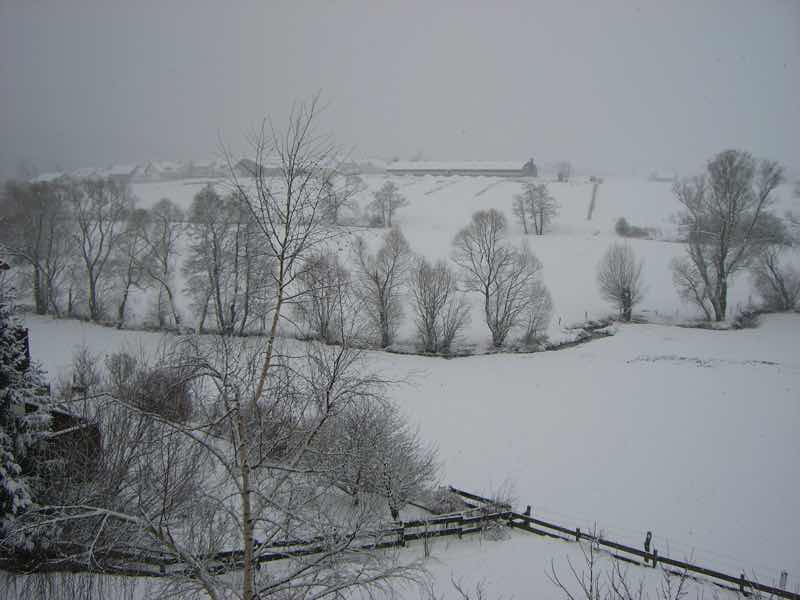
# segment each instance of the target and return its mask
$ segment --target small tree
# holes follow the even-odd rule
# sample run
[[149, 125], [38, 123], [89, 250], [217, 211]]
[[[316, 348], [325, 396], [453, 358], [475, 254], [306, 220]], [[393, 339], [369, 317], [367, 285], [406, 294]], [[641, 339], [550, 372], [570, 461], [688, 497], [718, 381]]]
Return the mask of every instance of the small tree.
[[606, 251], [597, 268], [597, 280], [602, 297], [616, 307], [622, 320], [627, 322], [631, 320], [633, 307], [641, 301], [644, 291], [642, 280], [642, 262], [637, 260], [632, 248], [629, 244], [613, 243]]
[[408, 202], [406, 198], [400, 194], [396, 185], [391, 181], [386, 181], [380, 189], [373, 193], [374, 198], [372, 202], [367, 205], [367, 210], [372, 214], [373, 222], [380, 227], [393, 227], [392, 218], [397, 209], [407, 206]]
[[384, 235], [382, 245], [375, 254], [370, 253], [363, 238], [357, 238], [354, 245], [354, 252], [357, 266], [358, 292], [373, 329], [377, 334], [381, 347], [388, 347], [392, 343], [402, 315], [400, 296], [409, 261], [410, 249], [407, 241], [399, 228], [393, 227]]
[[[478, 211], [473, 214], [470, 224], [459, 232], [454, 239], [453, 261], [462, 269], [467, 290], [481, 294], [483, 300], [485, 321], [492, 335], [492, 342], [495, 347], [502, 346], [510, 332], [524, 321], [536, 307], [548, 307], [549, 303], [541, 302], [543, 285], [541, 281], [542, 264], [525, 244], [519, 249], [511, 248], [505, 240], [507, 225], [505, 217], [496, 209], [485, 211]], [[541, 323], [541, 319], [533, 318], [533, 322]]]
[[558, 205], [555, 200], [549, 193], [546, 184], [525, 183], [521, 193], [514, 196], [512, 208], [515, 216], [521, 223], [526, 234], [531, 228], [536, 235], [543, 235], [545, 231], [558, 213]]
[[553, 303], [549, 291], [543, 283], [538, 281], [531, 284], [530, 294], [529, 307], [523, 315], [522, 325], [524, 326], [522, 338], [524, 345], [531, 346], [541, 339], [546, 333], [552, 319]]
[[148, 268], [147, 264], [150, 258], [147, 248], [145, 235], [149, 214], [143, 209], [138, 209], [131, 212], [127, 220], [124, 232], [120, 237], [112, 259], [111, 270], [116, 278], [119, 291], [119, 298], [117, 308], [117, 328], [122, 329], [126, 316], [126, 309], [130, 293], [133, 288], [143, 289], [145, 285], [145, 275]]
[[358, 505], [365, 494], [375, 494], [385, 499], [392, 518], [398, 520], [399, 512], [408, 501], [420, 496], [425, 489], [432, 487], [437, 472], [436, 453], [434, 448], [423, 443], [416, 432], [408, 426], [398, 409], [390, 403], [379, 399], [371, 398], [364, 401], [355, 402], [330, 422], [322, 434], [320, 447], [327, 449], [326, 454], [336, 463], [331, 465], [330, 471], [336, 484], [352, 496], [354, 504]]
[[559, 182], [567, 182], [571, 178], [572, 174], [572, 165], [567, 161], [561, 161], [557, 163], [556, 168], [557, 178]]
[[300, 293], [295, 309], [299, 317], [307, 326], [314, 337], [327, 343], [342, 343], [342, 324], [340, 320], [344, 314], [349, 314], [353, 308], [352, 283], [350, 273], [340, 262], [337, 254], [330, 252], [313, 254], [307, 261], [305, 267], [298, 275]]
[[410, 273], [410, 286], [414, 299], [415, 323], [419, 342], [423, 351], [449, 353], [456, 337], [469, 321], [469, 306], [464, 297], [458, 293], [456, 275], [442, 259], [434, 264], [424, 258], [419, 258]]
[[353, 209], [356, 207], [355, 196], [362, 191], [364, 185], [362, 179], [356, 174], [349, 174], [344, 177], [344, 183], [340, 184], [341, 178], [337, 178], [327, 175], [323, 176], [324, 195], [321, 204], [321, 208], [324, 219], [329, 223], [333, 225], [339, 225], [342, 211], [345, 209]]
[[549, 227], [553, 220], [558, 214], [558, 205], [555, 200], [549, 193], [546, 184], [538, 184], [534, 190], [527, 192], [529, 199], [531, 217], [536, 235], [543, 235], [545, 231]]
[[157, 305], [156, 309], [159, 327], [164, 327], [163, 295], [166, 295], [167, 300], [174, 325], [179, 328], [181, 324], [181, 317], [176, 304], [174, 285], [174, 278], [178, 253], [178, 242], [185, 229], [185, 216], [184, 211], [168, 198], [163, 198], [156, 203], [151, 210], [145, 231], [145, 240], [149, 256], [146, 265], [146, 271], [148, 276], [158, 287]]
[[768, 211], [772, 201], [772, 193], [783, 179], [781, 166], [766, 160], [757, 164], [750, 154], [736, 150], [726, 150], [709, 161], [705, 175], [677, 183], [673, 189], [684, 209], [678, 216], [678, 222], [687, 244], [687, 257], [673, 261], [673, 279], [680, 295], [700, 307], [708, 319], [723, 321], [727, 313], [727, 295], [729, 282], [757, 256], [761, 249], [775, 240], [777, 221]]
[[529, 231], [529, 226], [528, 222], [529, 218], [529, 210], [525, 194], [517, 194], [513, 196], [512, 207], [512, 213], [517, 220], [522, 225], [524, 235], [528, 235]]
[[778, 245], [771, 245], [764, 249], [757, 258], [752, 269], [752, 276], [754, 286], [767, 308], [780, 311], [793, 310], [797, 305], [800, 298], [800, 270], [786, 260], [783, 256], [785, 247]]

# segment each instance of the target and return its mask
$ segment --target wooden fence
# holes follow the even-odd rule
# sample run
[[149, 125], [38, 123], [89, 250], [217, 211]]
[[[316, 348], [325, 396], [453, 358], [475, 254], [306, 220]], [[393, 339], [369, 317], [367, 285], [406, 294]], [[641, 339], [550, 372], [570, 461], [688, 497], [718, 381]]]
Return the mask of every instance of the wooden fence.
[[[655, 567], [659, 564], [676, 569], [678, 574], [683, 571], [700, 575], [709, 579], [714, 583], [746, 594], [756, 592], [794, 600], [800, 600], [800, 594], [767, 585], [745, 577], [745, 573], [735, 576], [687, 562], [660, 555], [656, 549], [650, 550], [636, 548], [606, 539], [601, 536], [583, 531], [579, 528], [572, 529], [555, 523], [536, 518], [528, 514], [522, 514], [511, 511], [508, 523], [513, 528], [570, 542], [586, 540], [608, 549], [614, 557], [628, 562], [645, 566]], [[475, 507], [493, 505], [493, 501], [451, 486], [450, 491], [464, 498]], [[734, 584], [733, 588], [728, 584]]]
[[[671, 573], [678, 575], [689, 573], [701, 576], [720, 586], [748, 595], [754, 592], [794, 600], [800, 600], [800, 594], [766, 585], [745, 577], [745, 573], [735, 576], [687, 562], [660, 555], [656, 549], [640, 549], [606, 539], [599, 535], [533, 517], [529, 510], [524, 513], [514, 512], [510, 506], [451, 486], [450, 491], [461, 497], [468, 511], [402, 522], [377, 531], [367, 531], [302, 539], [289, 539], [257, 544], [255, 550], [256, 565], [285, 559], [329, 553], [369, 551], [404, 546], [411, 541], [450, 536], [461, 537], [483, 532], [492, 526], [502, 526], [570, 542], [585, 540], [605, 549], [615, 558], [641, 566], [654, 567], [662, 565]], [[49, 566], [32, 569], [40, 572], [49, 571], [95, 572], [139, 577], [196, 576], [196, 568], [175, 555], [146, 549], [130, 548], [116, 551], [99, 565], [61, 559]], [[210, 574], [242, 569], [243, 550], [231, 550], [195, 558], [194, 563], [201, 564]], [[20, 572], [20, 565], [8, 559], [0, 559], [0, 569]]]

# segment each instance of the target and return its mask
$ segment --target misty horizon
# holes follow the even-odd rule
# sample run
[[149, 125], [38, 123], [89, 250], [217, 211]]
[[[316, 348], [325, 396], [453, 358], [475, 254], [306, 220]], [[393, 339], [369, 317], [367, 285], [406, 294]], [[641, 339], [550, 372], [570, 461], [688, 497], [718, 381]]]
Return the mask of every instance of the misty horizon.
[[222, 141], [237, 155], [247, 154], [246, 137], [267, 116], [281, 123], [293, 103], [306, 101], [319, 92], [322, 98], [321, 129], [332, 134], [345, 153], [355, 157], [445, 160], [503, 160], [536, 158], [542, 164], [569, 159], [578, 171], [644, 175], [653, 170], [699, 173], [706, 161], [723, 148], [739, 148], [786, 165], [790, 175], [798, 172], [800, 5], [790, 2], [629, 3], [612, 1], [599, 6], [576, 3], [510, 2], [497, 6], [451, 3], [380, 6], [348, 2], [312, 3], [240, 3], [227, 8], [207, 3], [131, 4], [90, 2], [0, 3], [0, 103], [0, 176], [13, 177], [24, 160], [42, 172], [158, 160], [201, 160], [217, 157]]

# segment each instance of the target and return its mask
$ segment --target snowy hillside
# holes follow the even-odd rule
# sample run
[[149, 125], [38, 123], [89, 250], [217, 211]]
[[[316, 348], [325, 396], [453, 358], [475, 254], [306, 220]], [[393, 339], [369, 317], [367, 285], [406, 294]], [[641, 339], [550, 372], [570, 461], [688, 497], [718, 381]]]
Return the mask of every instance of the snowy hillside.
[[[647, 529], [654, 532], [654, 544], [663, 553], [736, 574], [742, 569], [765, 582], [775, 582], [781, 570], [789, 570], [791, 585], [799, 584], [800, 559], [795, 546], [800, 533], [796, 499], [800, 496], [800, 480], [795, 476], [800, 457], [797, 429], [800, 424], [798, 340], [800, 336], [800, 315], [767, 316], [757, 330], [718, 332], [652, 325], [625, 325], [616, 336], [566, 350], [522, 356], [483, 356], [450, 360], [371, 352], [369, 360], [391, 379], [407, 381], [393, 390], [393, 397], [419, 428], [424, 438], [438, 443], [444, 481], [473, 491], [489, 493], [511, 488], [519, 509], [531, 503], [534, 513], [572, 527], [591, 529], [594, 524], [613, 539], [640, 547]], [[106, 354], [121, 347], [154, 349], [163, 339], [159, 334], [120, 331], [71, 321], [28, 318], [33, 353], [55, 377], [69, 363], [73, 348], [84, 343], [92, 352]], [[466, 550], [465, 563], [444, 555], [445, 564], [467, 573], [473, 554]], [[523, 540], [538, 553], [543, 542], [535, 537]], [[539, 575], [546, 565], [531, 557], [531, 570]], [[448, 585], [447, 566], [439, 570]]]
[[[607, 178], [599, 187], [591, 222], [586, 219], [593, 186], [587, 179], [576, 179], [567, 183], [549, 182], [549, 190], [561, 207], [552, 230], [543, 236], [523, 235], [521, 227], [512, 221], [512, 239], [516, 244], [525, 240], [544, 265], [544, 281], [553, 296], [554, 314], [550, 336], [558, 340], [562, 326], [608, 315], [613, 311], [600, 297], [595, 281], [597, 264], [608, 245], [621, 239], [614, 232], [615, 221], [622, 216], [636, 226], [656, 228], [663, 240], [674, 240], [674, 225], [671, 220], [680, 207], [669, 183], [627, 178]], [[486, 177], [459, 177], [405, 176], [390, 178], [377, 175], [364, 176], [367, 188], [355, 198], [362, 209], [372, 198], [372, 193], [388, 179], [394, 181], [410, 205], [399, 210], [396, 218], [415, 253], [434, 259], [450, 257], [452, 238], [476, 210], [494, 208], [502, 210], [511, 221], [511, 200], [520, 189], [520, 182], [509, 179]], [[683, 245], [669, 241], [629, 240], [636, 253], [644, 262], [645, 299], [636, 311], [653, 321], [687, 320], [699, 316], [695, 308], [680, 301], [674, 289], [668, 263], [685, 252]], [[210, 179], [134, 184], [134, 191], [143, 207], [149, 207], [163, 197], [169, 198], [188, 209], [194, 196]], [[755, 299], [747, 275], [737, 278], [729, 291], [729, 304], [733, 313]], [[369, 240], [377, 240], [384, 230], [349, 227], [335, 243], [343, 258], [347, 259], [352, 235], [363, 235]], [[488, 334], [477, 305], [473, 311], [472, 322], [464, 336], [466, 342], [479, 345], [486, 342]], [[800, 199], [792, 195], [791, 186], [778, 188], [776, 213], [800, 209]], [[400, 334], [401, 341], [409, 341], [414, 334], [411, 320], [408, 312]], [[228, 189], [225, 183], [217, 181], [219, 192]], [[184, 297], [181, 304], [188, 312], [188, 300]]]

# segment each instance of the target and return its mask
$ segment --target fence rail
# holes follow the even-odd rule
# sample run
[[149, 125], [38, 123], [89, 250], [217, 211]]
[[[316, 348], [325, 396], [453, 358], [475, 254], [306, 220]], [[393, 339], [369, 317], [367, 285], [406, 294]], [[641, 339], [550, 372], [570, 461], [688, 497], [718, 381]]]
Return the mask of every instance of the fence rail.
[[[378, 530], [303, 539], [283, 539], [255, 545], [255, 560], [258, 564], [331, 552], [357, 552], [402, 547], [411, 541], [450, 536], [460, 537], [482, 532], [492, 524], [512, 527], [518, 530], [571, 542], [585, 540], [607, 549], [616, 558], [643, 566], [656, 567], [659, 563], [677, 569], [674, 574], [691, 573], [703, 576], [716, 584], [745, 594], [758, 592], [792, 600], [800, 600], [800, 594], [763, 584], [741, 575], [736, 576], [661, 555], [655, 550], [636, 548], [606, 539], [598, 535], [533, 517], [529, 510], [524, 513], [513, 512], [510, 505], [450, 486], [450, 491], [462, 499], [468, 511], [396, 523], [392, 526]], [[141, 577], [196, 576], [196, 569], [177, 556], [146, 549], [130, 548], [115, 551], [100, 563], [93, 561], [88, 563], [59, 556], [37, 566], [21, 564], [10, 557], [0, 558], [0, 569], [16, 572], [36, 571], [43, 572], [90, 572]], [[230, 550], [195, 558], [194, 562], [211, 573], [222, 573], [243, 568], [243, 550]]]

